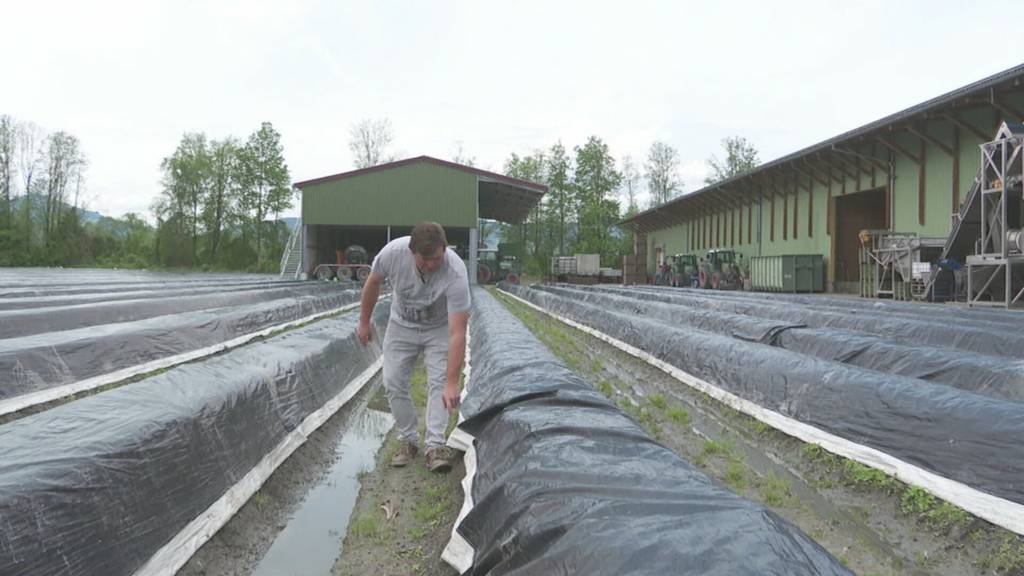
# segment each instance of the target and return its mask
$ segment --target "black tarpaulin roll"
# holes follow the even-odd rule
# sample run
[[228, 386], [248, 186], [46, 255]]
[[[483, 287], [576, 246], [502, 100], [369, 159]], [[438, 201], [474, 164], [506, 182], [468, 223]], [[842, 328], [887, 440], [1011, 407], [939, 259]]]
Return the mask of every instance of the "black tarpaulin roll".
[[729, 492], [645, 434], [642, 428], [553, 356], [521, 324], [485, 291], [475, 290], [471, 329], [471, 373], [460, 428], [473, 436], [476, 467], [471, 486], [473, 506], [456, 529], [475, 551], [467, 575], [587, 574], [592, 575], [770, 575], [851, 574], [842, 565], [798, 529], [765, 508]]
[[304, 282], [300, 283], [283, 283], [279, 286], [269, 286], [241, 292], [233, 291], [168, 297], [146, 298], [31, 308], [0, 311], [0, 338], [10, 338], [79, 328], [102, 324], [132, 321], [164, 315], [177, 314], [191, 311], [258, 303], [277, 299], [298, 297], [304, 295], [324, 293], [327, 288], [324, 283]]
[[1024, 404], [978, 394], [927, 381], [880, 373], [687, 327], [671, 327], [649, 319], [616, 312], [531, 288], [507, 285], [503, 289], [554, 313], [591, 327], [739, 397], [859, 445], [871, 447], [920, 468], [1013, 503], [1024, 504], [1024, 445], [1017, 440], [1024, 436]]
[[358, 301], [359, 292], [352, 290], [337, 290], [328, 285], [317, 294], [293, 297], [255, 304], [165, 315], [131, 322], [104, 324], [54, 333], [37, 334], [0, 340], [0, 400], [55, 387], [213, 345], [283, 323], [344, 306]]
[[[144, 380], [53, 408], [0, 426], [0, 575], [130, 575], [253, 468], [309, 415], [319, 409], [378, 359], [379, 347], [360, 345], [354, 335], [358, 315], [352, 314], [309, 325], [198, 363], [184, 365]], [[376, 314], [376, 323], [386, 321], [386, 314]]]
[[826, 327], [817, 328], [714, 308], [705, 309], [669, 303], [660, 299], [647, 298], [605, 288], [535, 285], [531, 289], [547, 292], [589, 304], [649, 318], [670, 326], [690, 327], [760, 343], [769, 344], [797, 352], [885, 373], [938, 382], [987, 395], [1024, 402], [1024, 361], [960, 350], [956, 348], [930, 346], [911, 341], [852, 330]]
[[823, 306], [811, 304], [795, 304], [784, 300], [768, 299], [747, 293], [723, 293], [715, 291], [693, 289], [631, 290], [606, 286], [596, 286], [588, 289], [628, 294], [631, 298], [658, 301], [705, 309], [744, 314], [749, 316], [805, 324], [811, 327], [846, 329], [937, 347], [949, 348], [1018, 360], [1024, 345], [1024, 334], [1020, 330], [1021, 322], [1019, 313], [1006, 311], [995, 320], [983, 310], [963, 310], [948, 306], [917, 304], [918, 313], [909, 313], [904, 306], [894, 313], [885, 308], [857, 306]]

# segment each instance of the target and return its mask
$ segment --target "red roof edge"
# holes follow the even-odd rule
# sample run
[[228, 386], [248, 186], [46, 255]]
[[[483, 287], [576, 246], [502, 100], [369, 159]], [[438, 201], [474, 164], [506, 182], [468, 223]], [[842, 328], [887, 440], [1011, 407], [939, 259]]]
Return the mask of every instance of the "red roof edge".
[[415, 157], [355, 170], [303, 181], [292, 184], [297, 188], [303, 188], [307, 186], [333, 181], [409, 165], [421, 162], [425, 162], [462, 171], [512, 185], [540, 191], [545, 194], [549, 189], [546, 185], [483, 170], [472, 167], [423, 155]]

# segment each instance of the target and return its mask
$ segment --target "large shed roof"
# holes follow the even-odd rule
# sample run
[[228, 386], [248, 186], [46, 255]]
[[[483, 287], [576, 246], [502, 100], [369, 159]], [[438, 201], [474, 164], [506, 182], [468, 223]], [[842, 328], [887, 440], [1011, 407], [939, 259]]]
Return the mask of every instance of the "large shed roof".
[[515, 223], [522, 222], [549, 189], [545, 185], [423, 155], [416, 157], [294, 183], [294, 187], [301, 189], [319, 184], [390, 170], [415, 164], [425, 163], [461, 171], [476, 176], [478, 184], [479, 217]]
[[822, 155], [835, 154], [850, 154], [848, 147], [894, 131], [915, 130], [913, 123], [935, 118], [945, 119], [987, 140], [992, 134], [985, 135], [978, 128], [957, 117], [957, 110], [981, 106], [991, 107], [1007, 116], [1022, 117], [1021, 113], [999, 99], [1003, 92], [1019, 89], [1024, 80], [1024, 63], [844, 133], [761, 165], [751, 170], [670, 200], [626, 219], [622, 223], [635, 231], [655, 230], [678, 224], [685, 220], [688, 209], [696, 203], [702, 203], [712, 194], [714, 199], [722, 196], [725, 203], [733, 202], [739, 194], [736, 189], [737, 184], [750, 182], [775, 169], [791, 167], [798, 171], [804, 169], [795, 162]]

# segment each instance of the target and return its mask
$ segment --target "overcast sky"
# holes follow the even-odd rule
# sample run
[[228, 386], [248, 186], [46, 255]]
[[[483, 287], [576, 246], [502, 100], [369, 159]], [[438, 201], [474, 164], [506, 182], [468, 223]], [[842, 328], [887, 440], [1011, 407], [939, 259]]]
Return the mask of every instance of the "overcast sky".
[[707, 157], [719, 151], [722, 137], [741, 134], [756, 146], [765, 162], [1020, 63], [1024, 55], [1019, 45], [982, 54], [978, 48], [1001, 41], [1009, 23], [1024, 20], [1024, 2], [867, 1], [749, 2], [532, 2], [148, 1], [79, 1], [2, 0], [0, 113], [78, 135], [88, 159], [88, 207], [114, 217], [132, 211], [146, 214], [160, 188], [159, 165], [187, 131], [200, 131], [215, 139], [233, 135], [243, 139], [267, 120], [280, 132], [293, 182], [352, 169], [348, 128], [362, 118], [390, 118], [396, 135], [394, 151], [402, 157], [424, 154], [451, 159], [458, 143], [484, 168], [500, 171], [510, 152], [525, 154], [561, 141], [569, 150], [593, 134], [605, 139], [617, 159], [628, 153], [641, 162], [654, 139], [678, 148], [687, 191], [701, 187]]

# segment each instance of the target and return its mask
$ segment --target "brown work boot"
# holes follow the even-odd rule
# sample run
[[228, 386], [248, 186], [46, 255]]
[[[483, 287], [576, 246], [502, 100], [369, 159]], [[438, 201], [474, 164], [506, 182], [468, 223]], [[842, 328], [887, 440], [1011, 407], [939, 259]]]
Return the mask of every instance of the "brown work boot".
[[455, 454], [453, 450], [446, 446], [435, 446], [427, 449], [425, 453], [426, 459], [426, 466], [431, 472], [444, 473], [449, 472], [453, 466], [453, 461], [455, 458]]
[[394, 467], [405, 467], [410, 461], [414, 459], [417, 453], [418, 449], [415, 443], [405, 441], [401, 441], [397, 452], [393, 457], [390, 464]]

